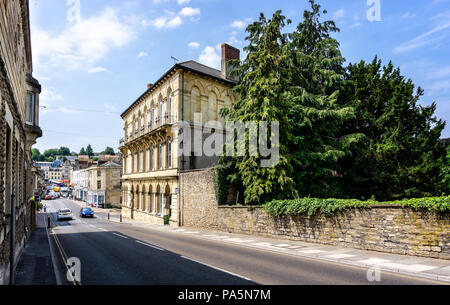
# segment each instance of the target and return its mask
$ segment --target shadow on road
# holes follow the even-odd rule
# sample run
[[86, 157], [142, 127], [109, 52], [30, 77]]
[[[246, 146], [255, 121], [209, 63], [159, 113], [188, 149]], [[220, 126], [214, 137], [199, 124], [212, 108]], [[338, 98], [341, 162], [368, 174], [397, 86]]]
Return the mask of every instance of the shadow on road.
[[[236, 275], [183, 257], [179, 254], [160, 248], [146, 241], [138, 240], [119, 232], [112, 231], [110, 232], [87, 232], [58, 234], [58, 238], [68, 258], [74, 257], [79, 259], [81, 266], [81, 283], [85, 285], [258, 285], [256, 283]], [[57, 222], [58, 226], [70, 225], [70, 222]], [[66, 278], [63, 273], [62, 278]]]

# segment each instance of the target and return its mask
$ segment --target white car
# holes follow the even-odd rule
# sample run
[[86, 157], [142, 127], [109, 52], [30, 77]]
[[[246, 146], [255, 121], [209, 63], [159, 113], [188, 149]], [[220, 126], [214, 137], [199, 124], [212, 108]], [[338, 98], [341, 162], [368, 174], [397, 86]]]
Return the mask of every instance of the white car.
[[63, 219], [68, 219], [72, 220], [73, 219], [73, 215], [71, 210], [67, 208], [63, 209], [60, 209], [57, 213], [57, 220], [59, 221]]

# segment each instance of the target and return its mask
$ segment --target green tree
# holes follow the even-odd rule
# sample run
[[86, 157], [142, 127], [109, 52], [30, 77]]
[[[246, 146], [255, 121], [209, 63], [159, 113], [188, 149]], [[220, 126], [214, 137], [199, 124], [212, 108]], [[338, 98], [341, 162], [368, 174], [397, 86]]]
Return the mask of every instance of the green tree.
[[342, 160], [340, 167], [346, 193], [354, 197], [368, 198], [375, 196], [377, 200], [387, 200], [408, 197], [414, 197], [434, 195], [440, 195], [443, 188], [441, 171], [443, 167], [446, 154], [444, 146], [440, 143], [440, 135], [445, 126], [445, 122], [437, 119], [434, 115], [436, 108], [435, 102], [428, 106], [422, 106], [418, 103], [423, 91], [419, 86], [416, 90], [412, 81], [401, 75], [400, 70], [395, 68], [391, 62], [386, 66], [382, 67], [381, 61], [376, 58], [370, 63], [361, 62], [349, 65], [345, 83], [340, 99], [342, 104], [355, 108], [356, 117], [353, 121], [345, 126], [347, 132], [363, 133], [366, 137], [353, 148], [352, 154]]
[[94, 152], [90, 144], [89, 144], [86, 149], [86, 153], [90, 158], [93, 154], [94, 156]]
[[444, 167], [442, 168], [442, 172], [443, 182], [444, 192], [446, 195], [450, 194], [450, 144], [447, 148], [446, 162], [445, 163]]
[[290, 39], [288, 49], [290, 88], [288, 94], [294, 105], [292, 120], [295, 136], [290, 146], [295, 174], [295, 183], [300, 196], [329, 197], [339, 196], [341, 192], [336, 181], [337, 161], [346, 155], [352, 143], [356, 142], [362, 137], [357, 132], [341, 133], [341, 127], [355, 116], [352, 107], [343, 107], [338, 104], [339, 91], [342, 84], [344, 71], [343, 64], [345, 60], [340, 51], [338, 41], [331, 37], [332, 32], [340, 32], [333, 21], [321, 21], [321, 14], [327, 14], [325, 10], [321, 11], [320, 5], [310, 0], [311, 11], [304, 11], [303, 20], [297, 27], [296, 31], [289, 35]]
[[356, 134], [342, 135], [340, 127], [355, 115], [350, 107], [342, 107], [337, 102], [344, 71], [342, 67], [344, 60], [339, 50], [339, 43], [329, 35], [338, 30], [333, 21], [320, 22], [321, 11], [319, 5], [310, 0], [311, 11], [304, 11], [303, 20], [292, 33], [283, 34], [284, 25], [291, 23], [278, 11], [268, 21], [262, 13], [259, 20], [248, 26], [248, 46], [243, 49], [249, 54], [236, 71], [239, 81], [234, 90], [240, 97], [231, 110], [224, 109], [221, 116], [229, 116], [230, 121], [268, 121], [276, 121], [280, 123], [280, 162], [274, 168], [261, 168], [259, 156], [247, 156], [236, 158], [222, 158], [221, 163], [227, 171], [236, 172], [230, 175], [232, 182], [240, 178], [245, 188], [245, 200], [247, 205], [275, 199], [291, 198], [298, 195], [323, 197], [336, 194], [335, 173], [337, 169], [337, 160], [345, 155], [350, 144], [361, 137]]
[[232, 158], [225, 157], [221, 159], [222, 164], [236, 174], [232, 174], [229, 178], [234, 182], [238, 179], [242, 181], [245, 188], [245, 198], [246, 204], [254, 204], [266, 200], [293, 196], [294, 186], [292, 176], [293, 170], [287, 144], [292, 137], [291, 123], [289, 119], [292, 106], [286, 96], [286, 90], [289, 86], [288, 80], [287, 55], [285, 51], [287, 40], [286, 35], [282, 34], [282, 30], [286, 23], [291, 23], [278, 10], [269, 21], [262, 13], [259, 20], [248, 26], [247, 30], [249, 34], [247, 38], [248, 46], [243, 49], [249, 54], [234, 73], [240, 80], [234, 91], [241, 96], [232, 109], [222, 109], [221, 115], [234, 122], [263, 121], [269, 122], [276, 121], [280, 122], [280, 162], [273, 168], [262, 168], [260, 164], [261, 156], [247, 156]]
[[102, 155], [115, 155], [115, 152], [113, 148], [109, 147], [108, 147], [104, 150], [106, 151], [101, 152]]
[[54, 157], [58, 155], [58, 149], [49, 149], [47, 150], [42, 154], [47, 158], [52, 157], [53, 157], [54, 160]]
[[41, 155], [40, 151], [38, 150], [40, 149], [33, 148], [32, 151], [32, 160], [35, 161], [40, 161]]
[[79, 155], [87, 155], [87, 154], [84, 147], [82, 148], [81, 149]]
[[63, 156], [70, 156], [71, 154], [70, 149], [66, 147], [60, 147], [58, 151], [58, 155]]

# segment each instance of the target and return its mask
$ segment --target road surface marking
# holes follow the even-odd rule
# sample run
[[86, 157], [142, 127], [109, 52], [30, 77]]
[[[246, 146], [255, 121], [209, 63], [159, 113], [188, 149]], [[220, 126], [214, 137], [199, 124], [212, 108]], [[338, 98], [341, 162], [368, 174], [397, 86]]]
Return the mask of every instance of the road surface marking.
[[107, 232], [108, 231], [102, 228], [98, 228], [99, 230]]
[[122, 238], [127, 239], [129, 238], [127, 237], [116, 233], [112, 233], [115, 235]]
[[219, 271], [224, 272], [237, 277], [250, 281], [252, 281], [252, 280], [248, 278], [235, 273], [233, 273], [229, 271], [213, 266], [196, 260], [184, 256], [180, 256], [183, 258], [191, 261], [208, 267]]
[[275, 245], [275, 247], [287, 247], [292, 245], [289, 244], [277, 244], [279, 245]]
[[137, 243], [150, 247], [151, 247], [158, 250], [162, 251], [166, 251], [163, 249], [149, 244], [139, 241], [136, 240]]
[[182, 232], [185, 234], [197, 234], [201, 232], [196, 231], [188, 231], [186, 232]]

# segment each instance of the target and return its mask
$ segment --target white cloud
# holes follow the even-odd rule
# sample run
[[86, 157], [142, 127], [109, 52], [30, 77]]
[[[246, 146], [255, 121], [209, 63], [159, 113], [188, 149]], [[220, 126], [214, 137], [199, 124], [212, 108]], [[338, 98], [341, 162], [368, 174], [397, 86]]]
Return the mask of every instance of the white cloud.
[[142, 52], [142, 51], [138, 54], [138, 58], [144, 57], [148, 56], [148, 53], [146, 52]]
[[71, 71], [76, 70], [92, 68], [95, 64], [107, 56], [112, 49], [123, 47], [135, 38], [135, 33], [130, 27], [120, 22], [115, 10], [107, 7], [100, 15], [84, 19], [59, 32], [51, 32], [40, 29], [36, 27], [32, 27], [32, 38], [34, 62], [38, 71], [41, 68], [50, 70], [54, 68], [62, 69]]
[[50, 102], [62, 100], [63, 98], [62, 96], [56, 93], [55, 93], [53, 88], [44, 86], [40, 95], [39, 96], [40, 103], [45, 106], [46, 105]]
[[182, 24], [183, 22], [180, 16], [177, 16], [172, 19], [168, 21], [167, 25], [170, 29], [171, 28], [177, 27]]
[[88, 71], [89, 74], [92, 74], [104, 72], [108, 72], [109, 71], [105, 68], [101, 67], [96, 67], [94, 68], [93, 68], [89, 70]]
[[177, 3], [180, 5], [186, 4], [190, 3], [191, 0], [177, 0]]
[[199, 17], [194, 17], [200, 15], [200, 9], [198, 8], [185, 7], [177, 14], [174, 12], [167, 10], [164, 11], [164, 16], [162, 16], [150, 21], [145, 19], [141, 21], [141, 25], [146, 26], [144, 27], [152, 26], [158, 29], [172, 28], [176, 28], [183, 24], [184, 20], [183, 18], [190, 17], [190, 20], [194, 22], [199, 20]]
[[333, 17], [337, 19], [341, 18], [345, 16], [345, 9], [342, 8], [338, 10], [333, 14]]
[[404, 43], [396, 47], [394, 50], [397, 53], [402, 53], [414, 50], [415, 49], [428, 45], [434, 42], [437, 42], [443, 39], [443, 36], [433, 38], [429, 36], [431, 36], [434, 34], [450, 28], [450, 22], [446, 23], [435, 27], [429, 31], [416, 37], [415, 38]]
[[428, 73], [428, 78], [431, 79], [437, 79], [450, 76], [450, 66], [441, 68], [436, 69], [432, 69], [434, 70]]
[[412, 18], [416, 16], [417, 15], [410, 12], [407, 12], [405, 13], [400, 17], [401, 19]]
[[234, 28], [236, 28], [241, 29], [245, 27], [245, 23], [244, 21], [236, 20], [230, 25], [230, 26]]
[[199, 8], [185, 7], [180, 11], [180, 15], [182, 16], [189, 17], [195, 16], [200, 14], [200, 10]]
[[190, 42], [188, 45], [189, 48], [191, 48], [195, 49], [200, 47], [200, 43], [196, 42]]
[[242, 45], [242, 41], [241, 41], [236, 38], [237, 32], [235, 31], [234, 30], [231, 34], [231, 36], [228, 41], [229, 44], [234, 45]]
[[219, 44], [218, 46], [214, 47], [208, 46], [204, 49], [199, 57], [199, 62], [205, 65], [218, 69], [220, 69], [221, 63], [221, 55], [219, 54], [220, 46]]

